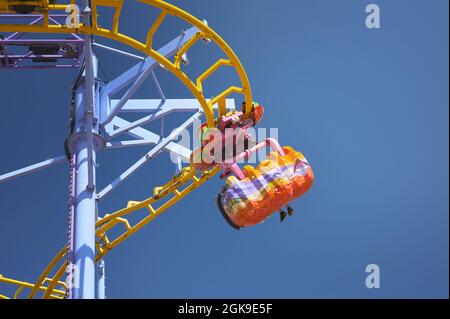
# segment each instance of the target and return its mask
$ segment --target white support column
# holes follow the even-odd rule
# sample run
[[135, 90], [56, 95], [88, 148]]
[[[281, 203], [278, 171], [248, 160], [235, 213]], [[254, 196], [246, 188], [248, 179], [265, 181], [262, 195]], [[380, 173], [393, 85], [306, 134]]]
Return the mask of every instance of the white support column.
[[[95, 262], [96, 250], [95, 245], [96, 201], [95, 173], [96, 149], [94, 142], [94, 134], [98, 133], [98, 125], [94, 125], [95, 115], [99, 113], [97, 109], [96, 87], [97, 65], [97, 60], [92, 51], [92, 36], [86, 36], [86, 40], [84, 53], [86, 66], [82, 84], [77, 88], [75, 106], [75, 130], [72, 138], [73, 150], [76, 154], [75, 208], [74, 221], [73, 257], [74, 267], [74, 285], [71, 289], [71, 297], [75, 299], [94, 299], [96, 295], [96, 271]], [[84, 22], [89, 25], [91, 12], [89, 1], [85, 0], [85, 7], [83, 8]]]

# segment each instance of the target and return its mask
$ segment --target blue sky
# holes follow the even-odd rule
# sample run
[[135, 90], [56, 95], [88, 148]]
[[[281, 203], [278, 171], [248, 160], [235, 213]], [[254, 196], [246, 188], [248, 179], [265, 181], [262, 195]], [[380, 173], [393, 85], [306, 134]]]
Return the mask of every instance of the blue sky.
[[[234, 49], [248, 73], [255, 99], [266, 106], [266, 115], [260, 127], [278, 127], [281, 145], [290, 145], [304, 153], [314, 169], [316, 180], [311, 192], [293, 203], [297, 214], [280, 225], [276, 215], [261, 225], [236, 232], [226, 224], [216, 209], [214, 198], [223, 183], [217, 176], [108, 255], [106, 259], [107, 296], [111, 298], [213, 298], [217, 297], [292, 298], [417, 298], [448, 297], [449, 242], [448, 123], [448, 0], [425, 1], [375, 1], [381, 8], [381, 30], [365, 28], [365, 8], [369, 1], [275, 1], [239, 0], [217, 1], [173, 1], [199, 18], [204, 18]], [[66, 239], [68, 167], [63, 165], [0, 185], [0, 274], [33, 282]], [[0, 77], [2, 89], [0, 127], [2, 138], [1, 174], [62, 153], [68, 125], [69, 87], [76, 73], [71, 71], [12, 72], [1, 70]], [[153, 187], [168, 179], [173, 170], [167, 155], [160, 155], [104, 201], [100, 207], [102, 214], [119, 209], [129, 200], [147, 198]], [[124, 151], [106, 151], [99, 155], [98, 181], [103, 186], [149, 149], [142, 148]], [[122, 24], [125, 31], [143, 35], [150, 23], [138, 6], [131, 5]], [[99, 52], [103, 69], [110, 79], [124, 70], [132, 62]], [[161, 81], [168, 98], [190, 98], [188, 92], [168, 74], [161, 73]], [[365, 288], [365, 266], [374, 263], [381, 268], [381, 289]], [[195, 72], [205, 60], [217, 52], [197, 49], [189, 67]], [[185, 25], [174, 21], [164, 29], [160, 44], [176, 35]], [[138, 97], [150, 97], [155, 92], [141, 90]], [[175, 117], [170, 123], [179, 123], [184, 119]], [[209, 88], [213, 91], [217, 83], [212, 81]]]

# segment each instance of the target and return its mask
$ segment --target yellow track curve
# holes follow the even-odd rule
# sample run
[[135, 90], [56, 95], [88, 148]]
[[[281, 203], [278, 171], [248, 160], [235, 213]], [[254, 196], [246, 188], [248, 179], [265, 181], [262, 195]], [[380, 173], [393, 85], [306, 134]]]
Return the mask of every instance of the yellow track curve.
[[[92, 0], [92, 26], [81, 25], [77, 28], [70, 28], [65, 25], [50, 24], [49, 12], [60, 11], [65, 12], [68, 5], [76, 1], [71, 0], [64, 4], [49, 4], [48, 0], [20, 2], [8, 0], [1, 0], [0, 5], [0, 12], [11, 12], [9, 8], [10, 4], [29, 4], [36, 5], [38, 13], [42, 14], [43, 18], [42, 23], [33, 25], [21, 24], [0, 24], [0, 32], [55, 33], [78, 33], [99, 36], [115, 40], [138, 50], [152, 58], [174, 74], [190, 91], [199, 102], [203, 109], [208, 126], [213, 127], [220, 115], [225, 113], [225, 100], [230, 94], [237, 93], [243, 95], [246, 105], [252, 105], [252, 95], [250, 85], [246, 73], [235, 53], [221, 37], [203, 22], [179, 8], [161, 0], [138, 0], [162, 11], [148, 29], [146, 42], [142, 43], [126, 35], [119, 32], [119, 24], [124, 0]], [[96, 261], [97, 261], [133, 234], [205, 182], [218, 172], [219, 168], [215, 167], [208, 171], [198, 172], [192, 166], [184, 168], [180, 174], [174, 177], [163, 186], [155, 188], [154, 195], [140, 202], [129, 202], [127, 207], [99, 219], [96, 225], [97, 247]], [[16, 286], [17, 290], [12, 298], [18, 298], [23, 290], [31, 290], [27, 297], [34, 298], [41, 292], [43, 298], [60, 299], [66, 297], [66, 284], [62, 279], [65, 274], [67, 263], [66, 257], [68, 247], [64, 246], [45, 269], [37, 281], [33, 284], [7, 278], [0, 275], [0, 282]], [[168, 14], [180, 18], [199, 29], [198, 34], [180, 48], [172, 61], [158, 53], [152, 46], [154, 35]], [[200, 39], [208, 39], [215, 43], [224, 53], [226, 57], [218, 60], [197, 78], [192, 80], [181, 69], [181, 56], [189, 50]], [[207, 101], [203, 92], [202, 82], [224, 65], [235, 69], [241, 82], [240, 86], [231, 85], [226, 87], [218, 94]], [[106, 29], [99, 26], [97, 22], [99, 7], [113, 7], [115, 11], [111, 29]], [[148, 214], [133, 224], [126, 218], [131, 214], [143, 209], [147, 210]], [[112, 237], [107, 235], [114, 229], [117, 233], [118, 226], [122, 226], [120, 235]], [[0, 294], [0, 299], [7, 299], [11, 297]], [[251, 109], [246, 107], [243, 111], [248, 115]], [[217, 114], [214, 114], [214, 107], [217, 103]]]

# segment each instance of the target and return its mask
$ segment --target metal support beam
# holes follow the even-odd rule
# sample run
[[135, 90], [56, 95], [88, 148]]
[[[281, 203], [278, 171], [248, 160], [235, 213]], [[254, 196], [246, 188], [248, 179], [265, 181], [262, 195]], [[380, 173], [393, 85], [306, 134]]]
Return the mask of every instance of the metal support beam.
[[141, 146], [154, 145], [156, 141], [152, 140], [136, 140], [120, 141], [110, 142], [106, 144], [106, 148], [109, 149], [116, 149], [121, 148], [136, 147]]
[[[95, 58], [92, 47], [92, 36], [87, 34], [85, 41], [84, 53], [85, 65], [85, 79], [86, 101], [86, 111], [85, 115], [86, 121], [87, 145], [88, 149], [88, 182], [87, 189], [90, 191], [94, 191], [95, 185], [94, 186], [93, 167], [94, 166], [93, 159], [93, 151], [94, 147], [93, 134], [94, 104], [94, 96], [96, 89], [96, 85], [95, 81], [97, 68]], [[87, 4], [83, 12], [85, 23], [90, 26], [91, 14], [91, 10]]]
[[[125, 133], [135, 128], [146, 124], [157, 119], [162, 119], [173, 112], [190, 112], [200, 110], [200, 103], [194, 99], [182, 99], [168, 100], [163, 104], [161, 106], [161, 100], [155, 99], [149, 100], [129, 100], [126, 105], [122, 108], [122, 112], [145, 112], [151, 114], [119, 128], [114, 128], [114, 126], [107, 126], [105, 130], [109, 137], [112, 138], [123, 133]], [[229, 110], [235, 109], [234, 99], [226, 99], [226, 108]], [[115, 100], [111, 100], [111, 105], [115, 105], [119, 101]], [[164, 120], [161, 125], [163, 131]]]
[[[152, 132], [146, 129], [139, 127], [133, 129], [128, 131], [127, 134], [134, 138], [141, 139], [147, 141], [153, 141], [152, 144], [158, 144], [161, 140], [159, 135]], [[164, 150], [177, 154], [183, 158], [181, 159], [189, 160], [192, 151], [185, 147], [174, 142], [169, 142], [164, 148]], [[126, 120], [116, 116], [113, 121], [108, 125], [112, 126], [119, 127], [118, 128], [132, 124]]]
[[105, 272], [105, 262], [103, 258], [96, 264], [97, 269], [96, 274], [97, 278], [96, 297], [98, 299], [105, 299], [106, 297], [106, 286], [105, 281], [106, 283]]
[[[111, 122], [112, 118], [119, 113], [121, 109], [142, 84], [143, 82], [160, 63], [149, 57], [137, 64], [121, 75], [107, 84], [102, 90], [101, 95], [101, 102], [109, 108], [106, 114], [102, 114], [101, 123], [105, 125]], [[200, 31], [196, 27], [192, 27], [160, 49], [158, 53], [166, 57], [170, 57], [176, 54], [181, 46], [182, 46]], [[130, 85], [131, 86], [115, 106], [109, 106], [108, 102], [111, 96]]]
[[175, 138], [180, 134], [180, 132], [192, 125], [194, 121], [199, 119], [202, 114], [201, 112], [197, 112], [185, 122], [176, 129], [159, 143], [150, 151], [124, 172], [116, 179], [110, 184], [97, 194], [97, 199], [99, 200], [103, 198], [107, 195], [140, 168], [147, 162], [155, 156], [166, 146]]
[[[94, 299], [96, 295], [96, 276], [95, 257], [96, 253], [95, 242], [96, 205], [95, 172], [96, 151], [94, 147], [93, 134], [95, 129], [93, 124], [96, 107], [95, 87], [96, 69], [96, 60], [93, 54], [91, 36], [86, 36], [85, 50], [84, 52], [86, 65], [84, 77], [84, 85], [78, 86], [76, 94], [76, 110], [74, 148], [76, 155], [75, 209], [74, 228], [74, 284], [70, 295], [75, 299]], [[89, 24], [91, 19], [91, 12], [88, 0], [84, 0], [85, 6], [84, 11], [84, 23]]]
[[[87, 141], [79, 141], [77, 147], [77, 163], [76, 192], [76, 204], [75, 208], [74, 229], [74, 280], [75, 284], [71, 294], [74, 299], [95, 299], [95, 229], [96, 215], [95, 217], [96, 206], [95, 199], [96, 193], [88, 190], [86, 186], [88, 183], [88, 166], [90, 166], [88, 159], [88, 150]], [[95, 152], [92, 159], [95, 160]], [[95, 174], [95, 167], [93, 169]]]
[[95, 42], [94, 41], [93, 46], [101, 48], [118, 54], [129, 57], [137, 59], [143, 61], [145, 60], [145, 58], [128, 52], [121, 50], [117, 49], [104, 45]]
[[129, 88], [123, 96], [114, 107], [112, 107], [106, 119], [102, 123], [103, 125], [107, 124], [119, 113], [122, 108], [130, 98], [134, 95], [144, 82], [147, 78], [153, 71], [153, 69], [156, 65], [156, 62], [145, 67], [141, 72], [134, 82]]
[[[167, 99], [162, 106], [160, 99], [131, 99], [122, 107], [121, 112], [125, 113], [132, 112], [145, 112], [149, 113], [156, 112], [160, 110], [170, 110], [170, 112], [187, 112], [200, 110], [201, 106], [198, 100], [194, 99]], [[235, 100], [230, 98], [231, 99], [226, 99], [226, 108], [229, 110], [235, 110]], [[120, 101], [116, 99], [111, 99], [111, 107], [113, 107]]]
[[111, 138], [112, 138], [118, 135], [126, 132], [131, 130], [135, 128], [146, 124], [152, 121], [157, 119], [162, 118], [167, 115], [172, 111], [169, 110], [161, 110], [159, 111], [151, 114], [133, 122], [128, 125], [122, 127], [114, 130], [107, 134]]
[[16, 170], [2, 175], [0, 175], [0, 183], [2, 183], [13, 179], [22, 176], [53, 166], [67, 161], [67, 157], [63, 155], [34, 164], [21, 169]]

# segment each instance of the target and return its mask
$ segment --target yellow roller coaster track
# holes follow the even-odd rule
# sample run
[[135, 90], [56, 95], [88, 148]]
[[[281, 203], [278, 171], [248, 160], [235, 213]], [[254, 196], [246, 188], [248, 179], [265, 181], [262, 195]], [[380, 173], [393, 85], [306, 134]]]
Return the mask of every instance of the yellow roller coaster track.
[[[119, 24], [124, 0], [92, 0], [92, 22], [91, 26], [81, 24], [76, 28], [71, 28], [66, 25], [50, 24], [50, 12], [61, 11], [65, 12], [70, 4], [75, 4], [74, 0], [69, 1], [65, 4], [50, 4], [48, 0], [34, 1], [16, 1], [2, 0], [0, 4], [0, 12], [7, 13], [14, 13], [11, 9], [11, 5], [34, 5], [37, 13], [41, 14], [43, 18], [41, 24], [0, 24], [0, 32], [8, 33], [15, 32], [38, 33], [76, 33], [99, 36], [118, 41], [140, 51], [153, 59], [175, 75], [192, 93], [199, 102], [203, 109], [208, 126], [213, 128], [218, 117], [226, 112], [225, 107], [226, 98], [234, 93], [242, 94], [247, 106], [252, 104], [252, 95], [250, 85], [246, 74], [237, 56], [224, 40], [205, 23], [179, 8], [164, 1], [158, 0], [138, 0], [160, 10], [160, 14], [148, 29], [145, 43], [140, 42], [126, 35], [119, 32]], [[96, 262], [110, 251], [187, 195], [217, 173], [219, 168], [215, 167], [208, 171], [198, 172], [192, 166], [183, 168], [180, 174], [174, 177], [163, 186], [154, 188], [154, 195], [142, 201], [133, 202], [129, 201], [126, 207], [111, 214], [107, 214], [98, 220], [96, 225], [97, 247]], [[39, 296], [44, 298], [59, 299], [65, 298], [67, 289], [64, 279], [67, 266], [67, 247], [65, 246], [57, 254], [44, 270], [39, 278], [34, 284], [10, 279], [0, 275], [0, 283], [12, 285], [17, 288], [12, 298], [18, 298], [24, 290], [30, 290], [27, 298], [34, 298]], [[199, 30], [198, 34], [180, 48], [172, 61], [158, 53], [152, 46], [154, 35], [168, 14], [180, 18]], [[207, 39], [213, 42], [224, 52], [226, 57], [218, 60], [195, 80], [191, 80], [181, 69], [181, 57], [200, 39]], [[223, 66], [227, 66], [235, 69], [241, 81], [241, 86], [229, 86], [214, 97], [207, 101], [203, 92], [203, 82]], [[99, 13], [99, 7], [109, 7], [115, 10], [111, 29], [102, 28], [97, 22]], [[148, 211], [138, 222], [132, 223], [128, 218], [133, 213], [143, 210]], [[214, 105], [218, 105], [218, 114], [214, 114]], [[0, 299], [8, 299], [11, 297], [0, 294]], [[246, 107], [243, 111], [248, 115], [251, 109]]]

